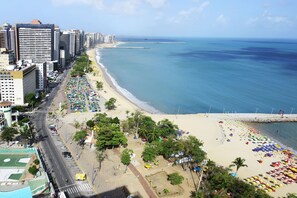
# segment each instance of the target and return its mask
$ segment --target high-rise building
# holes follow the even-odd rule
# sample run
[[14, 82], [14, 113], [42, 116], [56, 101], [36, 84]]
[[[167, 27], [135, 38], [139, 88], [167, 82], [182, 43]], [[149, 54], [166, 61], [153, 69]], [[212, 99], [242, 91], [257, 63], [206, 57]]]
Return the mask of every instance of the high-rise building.
[[70, 41], [69, 52], [70, 56], [73, 57], [75, 56], [75, 32], [71, 31], [69, 33], [70, 37]]
[[83, 30], [81, 30], [80, 39], [80, 50], [83, 51], [83, 49], [85, 41], [85, 35]]
[[4, 68], [9, 65], [12, 65], [14, 62], [14, 55], [12, 50], [8, 50], [7, 48], [0, 48], [0, 69]]
[[1, 70], [0, 73], [0, 87], [1, 101], [7, 101], [11, 102], [16, 105], [24, 105], [25, 103], [25, 95], [29, 94], [30, 93], [35, 93], [36, 89], [36, 65], [34, 64], [30, 64], [23, 62], [20, 66], [12, 65], [8, 66], [6, 70]]
[[9, 30], [10, 40], [10, 48], [9, 49], [13, 51], [14, 57], [15, 59], [16, 50], [15, 35], [15, 28], [14, 27]]
[[31, 24], [16, 24], [16, 54], [17, 60], [25, 60], [32, 59], [34, 63], [43, 63], [48, 61], [52, 61], [54, 56], [54, 24], [41, 24], [41, 22], [37, 20], [33, 20]]
[[1, 28], [0, 33], [0, 48], [4, 48], [11, 49], [11, 44], [9, 30], [11, 29], [11, 25], [9, 23], [5, 23]]
[[79, 55], [80, 53], [80, 39], [81, 39], [80, 35], [80, 31], [78, 30], [73, 30], [73, 31], [75, 34], [75, 55]]
[[0, 30], [0, 48], [8, 48], [7, 35], [6, 30]]
[[45, 89], [47, 85], [47, 66], [46, 62], [42, 63], [37, 63], [36, 66], [36, 90], [41, 91], [45, 90]]
[[55, 27], [54, 32], [54, 55], [53, 60], [58, 60], [59, 62], [59, 53], [60, 55], [59, 48], [60, 43], [59, 45], [60, 39], [60, 29], [57, 27]]
[[62, 34], [60, 36], [60, 59], [59, 61], [62, 67], [66, 67], [64, 66], [69, 63], [70, 57], [70, 49], [69, 51], [70, 43], [70, 36], [69, 32], [62, 32]]

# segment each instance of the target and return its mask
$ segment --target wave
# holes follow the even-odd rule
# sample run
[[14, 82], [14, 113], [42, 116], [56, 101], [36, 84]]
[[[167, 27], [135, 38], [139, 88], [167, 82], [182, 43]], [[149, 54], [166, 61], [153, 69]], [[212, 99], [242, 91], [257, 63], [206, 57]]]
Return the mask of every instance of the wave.
[[120, 86], [116, 80], [110, 75], [107, 69], [102, 62], [100, 62], [101, 57], [100, 50], [103, 48], [97, 48], [96, 53], [96, 60], [98, 64], [102, 69], [103, 70], [110, 81], [117, 91], [130, 101], [136, 105], [140, 108], [148, 112], [156, 114], [157, 113], [161, 113], [160, 111], [155, 108], [151, 106], [146, 102], [142, 101], [139, 99], [126, 89]]

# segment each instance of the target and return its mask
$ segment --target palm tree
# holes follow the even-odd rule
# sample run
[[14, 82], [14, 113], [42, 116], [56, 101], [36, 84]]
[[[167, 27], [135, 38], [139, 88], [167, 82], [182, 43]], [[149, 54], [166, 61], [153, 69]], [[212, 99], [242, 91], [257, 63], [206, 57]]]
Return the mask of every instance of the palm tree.
[[246, 160], [240, 157], [237, 157], [233, 162], [232, 160], [232, 165], [231, 163], [230, 167], [236, 166], [236, 175], [237, 173], [239, 169], [239, 168], [244, 167], [248, 167], [248, 165], [244, 164], [245, 161]]

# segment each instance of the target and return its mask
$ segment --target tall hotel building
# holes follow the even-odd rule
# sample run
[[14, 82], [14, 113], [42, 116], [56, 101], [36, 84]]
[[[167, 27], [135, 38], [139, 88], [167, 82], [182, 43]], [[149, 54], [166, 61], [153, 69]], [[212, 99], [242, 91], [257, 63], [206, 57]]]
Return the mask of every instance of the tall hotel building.
[[33, 20], [31, 24], [16, 24], [16, 39], [17, 51], [16, 55], [18, 60], [31, 60], [35, 63], [42, 63], [53, 60], [54, 52], [54, 24], [43, 24], [39, 21]]
[[36, 74], [37, 80], [37, 90], [44, 90], [46, 86], [46, 71], [46, 67], [44, 67], [44, 63], [47, 62], [52, 61], [54, 57], [54, 24], [43, 24], [37, 20], [33, 20], [31, 24], [16, 24], [16, 56], [17, 60], [31, 60], [37, 64], [36, 70], [37, 76]]

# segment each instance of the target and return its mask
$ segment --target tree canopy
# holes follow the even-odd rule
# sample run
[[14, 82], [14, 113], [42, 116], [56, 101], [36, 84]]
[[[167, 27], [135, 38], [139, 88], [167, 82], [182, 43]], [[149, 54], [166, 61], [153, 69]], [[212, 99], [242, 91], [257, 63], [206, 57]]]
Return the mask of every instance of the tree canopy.
[[13, 140], [15, 135], [19, 133], [17, 129], [11, 127], [7, 127], [6, 129], [5, 127], [1, 133], [1, 139], [5, 141], [9, 144], [9, 142]]
[[76, 59], [75, 65], [73, 67], [71, 71], [71, 76], [73, 77], [78, 76], [82, 76], [86, 74], [84, 73], [92, 72], [92, 70], [90, 66], [89, 68], [90, 61], [88, 55], [84, 53], [80, 57]]
[[127, 172], [127, 168], [128, 166], [131, 162], [131, 154], [134, 152], [130, 149], [124, 149], [121, 155], [121, 161], [125, 166], [126, 164], [126, 168], [125, 172]]
[[77, 131], [74, 136], [73, 138], [75, 142], [76, 141], [79, 145], [83, 146], [85, 139], [88, 135], [88, 133], [84, 130], [80, 130], [82, 131]]
[[36, 133], [34, 131], [28, 124], [26, 125], [24, 125], [22, 129], [20, 131], [20, 136], [25, 139], [25, 140], [30, 142], [30, 141], [34, 140], [35, 136]]
[[105, 102], [105, 107], [109, 110], [115, 109], [116, 107], [115, 102], [116, 104], [116, 99], [114, 98], [110, 98], [109, 100]]
[[118, 118], [113, 118], [109, 117], [108, 118], [106, 114], [96, 114], [94, 118], [94, 122], [95, 124], [94, 129], [96, 133], [96, 140], [97, 138], [96, 146], [98, 150], [102, 150], [110, 148], [117, 147], [121, 145], [127, 145], [127, 139], [124, 134], [121, 130], [120, 127], [120, 123]]
[[102, 90], [103, 88], [103, 82], [99, 81], [96, 81], [96, 87], [98, 90]]
[[246, 163], [245, 165], [244, 162], [245, 164], [245, 159], [241, 158], [242, 157], [237, 157], [233, 162], [232, 160], [232, 164], [229, 166], [231, 167], [235, 166], [236, 168], [236, 174], [240, 168], [243, 167], [247, 167]]

